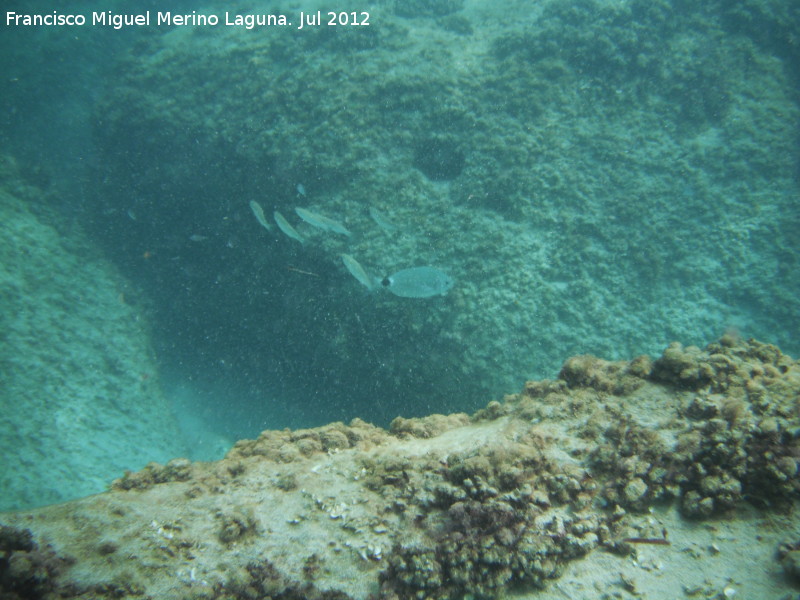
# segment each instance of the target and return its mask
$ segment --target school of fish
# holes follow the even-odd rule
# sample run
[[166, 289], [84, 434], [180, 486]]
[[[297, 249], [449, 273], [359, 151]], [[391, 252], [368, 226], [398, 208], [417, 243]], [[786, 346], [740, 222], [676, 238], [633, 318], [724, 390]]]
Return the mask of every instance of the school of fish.
[[[446, 295], [454, 284], [454, 280], [444, 271], [432, 266], [422, 266], [403, 269], [385, 277], [374, 277], [351, 255], [344, 253], [340, 256], [344, 266], [355, 279], [370, 291], [382, 288], [399, 297], [406, 298], [428, 298]], [[327, 232], [331, 232], [349, 237], [353, 234], [340, 222], [301, 207], [296, 207], [295, 212], [301, 220], [311, 226]], [[289, 238], [304, 245], [305, 239], [297, 230], [279, 211], [275, 210], [273, 216], [279, 230]], [[374, 222], [385, 232], [391, 233], [400, 229], [374, 207], [370, 207], [369, 213]], [[263, 209], [257, 201], [250, 201], [249, 205], [259, 224], [267, 230], [272, 231], [272, 226], [267, 222]]]

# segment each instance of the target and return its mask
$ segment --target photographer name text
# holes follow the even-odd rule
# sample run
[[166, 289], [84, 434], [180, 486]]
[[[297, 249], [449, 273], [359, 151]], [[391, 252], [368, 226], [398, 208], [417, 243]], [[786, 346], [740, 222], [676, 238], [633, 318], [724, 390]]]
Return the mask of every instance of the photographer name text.
[[180, 13], [156, 11], [148, 11], [136, 14], [122, 14], [109, 11], [93, 12], [89, 15], [74, 13], [60, 13], [56, 11], [49, 13], [29, 14], [7, 11], [5, 17], [6, 26], [29, 27], [80, 27], [85, 26], [108, 27], [119, 29], [127, 27], [168, 26], [210, 27], [227, 26], [249, 29], [265, 27], [290, 27], [294, 25], [299, 30], [323, 26], [369, 26], [369, 12], [360, 11], [340, 12], [331, 11], [301, 12], [293, 19], [284, 14], [241, 14], [226, 12], [222, 16], [212, 13]]

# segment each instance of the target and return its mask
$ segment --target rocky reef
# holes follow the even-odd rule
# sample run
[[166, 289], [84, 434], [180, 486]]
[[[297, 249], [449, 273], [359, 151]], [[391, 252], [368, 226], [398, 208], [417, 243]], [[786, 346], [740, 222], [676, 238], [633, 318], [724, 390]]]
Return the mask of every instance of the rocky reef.
[[0, 394], [3, 400], [0, 421], [0, 510], [49, 504], [105, 490], [107, 480], [125, 468], [139, 468], [157, 456], [162, 460], [186, 452], [171, 410], [158, 385], [158, 373], [146, 323], [144, 302], [136, 287], [127, 282], [88, 240], [81, 225], [66, 220], [57, 208], [61, 200], [55, 190], [45, 191], [32, 183], [34, 170], [23, 171], [12, 158], [0, 157], [0, 217], [3, 233], [0, 243], [0, 295], [3, 307], [0, 317]]
[[[103, 161], [98, 167], [94, 232], [130, 277], [146, 286], [158, 307], [158, 328], [168, 344], [180, 338], [187, 365], [204, 361], [200, 373], [235, 364], [247, 388], [270, 389], [276, 379], [285, 383], [313, 424], [358, 416], [388, 425], [394, 408], [411, 417], [427, 412], [413, 400], [423, 396], [444, 412], [475, 411], [493, 392], [517, 389], [526, 378], [553, 376], [566, 356], [585, 351], [615, 359], [659, 350], [668, 339], [701, 344], [729, 325], [798, 353], [784, 324], [798, 319], [797, 192], [797, 47], [792, 32], [800, 28], [800, 14], [791, 2], [754, 0], [683, 2], [659, 0], [543, 2], [508, 1], [500, 7], [446, 0], [423, 2], [372, 2], [370, 28], [273, 29], [262, 35], [245, 35], [233, 28], [154, 32], [132, 46], [94, 110], [95, 138]], [[457, 283], [445, 298], [416, 302], [364, 291], [345, 269], [340, 254], [349, 254], [376, 278], [413, 266], [431, 265], [445, 270]], [[249, 213], [251, 200], [287, 216], [307, 242], [303, 247], [276, 230], [269, 235]], [[298, 205], [341, 221], [354, 236], [325, 235], [292, 217]], [[370, 219], [369, 208], [379, 209], [397, 228], [389, 232]], [[144, 247], [154, 254], [150, 262], [132, 260]]]
[[[123, 475], [104, 494], [38, 510], [0, 515], [0, 585], [4, 598], [201, 598], [205, 599], [310, 598], [331, 599], [498, 598], [512, 591], [524, 595], [543, 589], [605, 597], [646, 593], [648, 598], [711, 597], [789, 597], [797, 572], [800, 527], [790, 513], [800, 497], [800, 364], [771, 345], [727, 335], [703, 349], [671, 344], [659, 358], [612, 362], [589, 356], [577, 356], [565, 362], [558, 379], [528, 382], [522, 391], [475, 413], [395, 420], [387, 431], [358, 420], [302, 430], [265, 431], [256, 439], [237, 442], [222, 461], [201, 464], [179, 459]], [[583, 563], [596, 579], [576, 574], [575, 565]], [[733, 559], [755, 567], [743, 572]]]

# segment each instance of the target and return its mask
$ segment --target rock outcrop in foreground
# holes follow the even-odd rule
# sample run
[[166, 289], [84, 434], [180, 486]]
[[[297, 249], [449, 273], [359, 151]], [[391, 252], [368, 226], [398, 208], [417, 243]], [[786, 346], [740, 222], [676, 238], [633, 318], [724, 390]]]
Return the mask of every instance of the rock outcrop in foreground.
[[[518, 393], [473, 414], [434, 415], [419, 419], [396, 419], [388, 432], [358, 420], [305, 430], [264, 431], [257, 440], [240, 440], [222, 461], [201, 464], [179, 459], [118, 478], [107, 493], [60, 505], [0, 516], [0, 598], [425, 598], [494, 597], [510, 590], [523, 592], [569, 584], [570, 561], [618, 561], [607, 573], [608, 591], [637, 593], [648, 577], [660, 577], [659, 590], [702, 598], [731, 595], [737, 588], [773, 598], [788, 593], [800, 561], [798, 525], [776, 526], [800, 493], [800, 366], [773, 346], [728, 336], [702, 350], [673, 343], [657, 361], [643, 356], [628, 362], [609, 362], [586, 355], [567, 360], [558, 379], [530, 382]], [[754, 569], [714, 585], [714, 556], [727, 553], [732, 543]], [[754, 515], [771, 523], [751, 536]], [[708, 572], [691, 570], [695, 561], [703, 561]], [[597, 598], [601, 590], [582, 590]]]

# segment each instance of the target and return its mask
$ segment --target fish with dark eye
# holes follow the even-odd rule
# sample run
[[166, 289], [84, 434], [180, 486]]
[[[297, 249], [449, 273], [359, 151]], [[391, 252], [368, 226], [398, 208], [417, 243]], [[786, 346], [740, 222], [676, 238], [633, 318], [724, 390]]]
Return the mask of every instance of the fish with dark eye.
[[427, 298], [446, 295], [454, 284], [454, 280], [446, 272], [434, 267], [426, 266], [404, 269], [383, 278], [373, 278], [356, 259], [347, 254], [342, 254], [341, 258], [345, 266], [352, 276], [369, 290], [373, 291], [379, 281], [381, 286], [397, 296], [407, 298]]

